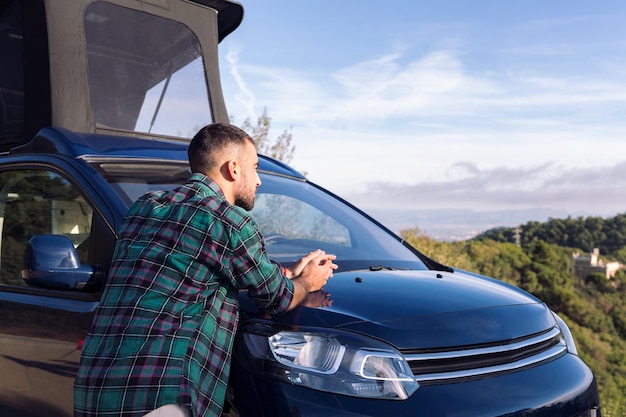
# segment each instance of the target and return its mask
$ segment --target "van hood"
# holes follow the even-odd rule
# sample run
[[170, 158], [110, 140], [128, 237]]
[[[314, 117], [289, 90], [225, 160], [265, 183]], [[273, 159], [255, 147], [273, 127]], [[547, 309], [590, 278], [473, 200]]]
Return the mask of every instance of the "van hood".
[[515, 339], [544, 331], [553, 327], [556, 323], [551, 311], [540, 301], [522, 290], [497, 280], [468, 273], [458, 272], [450, 273], [438, 271], [368, 271], [337, 272], [324, 289], [331, 294], [332, 306], [313, 308], [301, 306], [286, 314], [273, 318], [276, 322], [292, 327], [331, 327], [355, 332], [384, 340], [400, 349], [422, 349], [474, 345]]

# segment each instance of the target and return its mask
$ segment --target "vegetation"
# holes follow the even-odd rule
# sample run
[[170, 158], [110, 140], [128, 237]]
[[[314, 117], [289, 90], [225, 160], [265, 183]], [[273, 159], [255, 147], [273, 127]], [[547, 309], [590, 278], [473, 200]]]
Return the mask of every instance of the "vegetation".
[[[536, 222], [529, 222], [518, 229], [522, 247], [526, 246], [535, 241], [542, 240], [559, 246], [580, 248], [584, 252], [591, 252], [594, 247], [600, 249], [600, 253], [612, 255], [614, 259], [626, 264], [626, 213], [605, 219], [599, 217], [552, 219], [544, 223]], [[480, 235], [475, 239], [491, 239], [498, 242], [515, 242], [516, 228], [506, 228], [502, 227], [488, 230]]]
[[592, 273], [584, 278], [573, 275], [573, 252], [588, 253], [594, 248], [598, 248], [608, 259], [626, 263], [626, 214], [612, 218], [604, 219], [597, 218], [551, 219], [545, 223], [531, 222], [520, 227], [521, 235], [516, 245], [516, 231], [512, 228], [500, 228], [487, 231], [473, 239], [460, 242], [442, 242], [434, 240], [423, 234], [417, 229], [406, 230], [401, 233], [402, 237], [424, 253], [440, 262], [500, 279], [517, 286], [540, 298], [567, 322], [576, 340], [580, 356], [593, 370], [598, 380], [603, 416], [614, 417], [626, 416], [626, 305], [626, 269], [620, 269], [612, 280], [601, 273]]
[[268, 116], [267, 109], [264, 109], [263, 113], [257, 118], [256, 125], [253, 125], [250, 119], [246, 119], [240, 127], [254, 139], [256, 148], [258, 153], [280, 160], [288, 164], [292, 161], [295, 151], [295, 145], [292, 144], [292, 133], [290, 129], [286, 129], [277, 137], [272, 142], [269, 137], [269, 133], [271, 126], [271, 118]]

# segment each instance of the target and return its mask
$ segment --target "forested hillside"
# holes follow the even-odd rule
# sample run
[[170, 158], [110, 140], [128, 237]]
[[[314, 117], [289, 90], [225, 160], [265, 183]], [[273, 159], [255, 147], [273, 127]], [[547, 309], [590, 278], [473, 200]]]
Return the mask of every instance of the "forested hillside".
[[[536, 222], [529, 222], [519, 227], [520, 240], [523, 248], [534, 241], [540, 240], [560, 246], [578, 248], [585, 252], [591, 252], [593, 248], [599, 248], [601, 254], [614, 257], [614, 259], [626, 264], [626, 213], [609, 218], [591, 217], [582, 218], [552, 219], [544, 223]], [[482, 233], [475, 238], [476, 240], [489, 239], [499, 242], [516, 242], [516, 228], [495, 228]]]
[[598, 380], [604, 417], [626, 417], [626, 270], [621, 270], [609, 281], [603, 274], [593, 273], [581, 279], [573, 275], [571, 266], [573, 252], [585, 253], [599, 247], [602, 254], [626, 264], [626, 214], [609, 219], [588, 218], [582, 219], [551, 220], [545, 223], [532, 222], [521, 226], [521, 246], [515, 245], [515, 230], [502, 228], [488, 231], [474, 239], [458, 242], [440, 242], [420, 233], [418, 229], [406, 230], [401, 233], [402, 237], [421, 251], [442, 263], [501, 279], [524, 289], [542, 299], [568, 323], [575, 337], [580, 355], [593, 370]]

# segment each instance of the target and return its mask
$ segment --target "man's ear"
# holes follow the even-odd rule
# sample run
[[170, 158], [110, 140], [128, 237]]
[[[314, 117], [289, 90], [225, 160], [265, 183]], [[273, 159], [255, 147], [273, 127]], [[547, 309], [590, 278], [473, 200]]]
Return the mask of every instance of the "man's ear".
[[228, 180], [233, 181], [238, 179], [241, 174], [241, 168], [237, 161], [235, 160], [228, 160], [225, 165], [227, 177]]

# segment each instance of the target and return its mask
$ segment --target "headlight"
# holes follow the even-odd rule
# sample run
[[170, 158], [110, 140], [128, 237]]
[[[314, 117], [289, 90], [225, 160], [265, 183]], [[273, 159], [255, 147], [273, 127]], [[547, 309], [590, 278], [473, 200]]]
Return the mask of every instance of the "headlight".
[[408, 398], [419, 386], [403, 356], [394, 348], [382, 342], [353, 334], [334, 330], [282, 331], [272, 334], [266, 331], [260, 331], [261, 327], [248, 327], [242, 330], [244, 343], [250, 358], [249, 364], [254, 370], [292, 384], [323, 391], [359, 397], [402, 400]]
[[575, 355], [578, 355], [577, 348], [572, 334], [569, 328], [563, 319], [561, 319], [554, 311], [553, 314], [557, 322], [558, 327], [560, 328], [563, 339], [567, 347], [569, 352]]
[[318, 373], [327, 374], [335, 373], [338, 369], [346, 349], [335, 339], [312, 334], [289, 332], [280, 332], [268, 338], [270, 351], [273, 355], [275, 360], [285, 366]]

